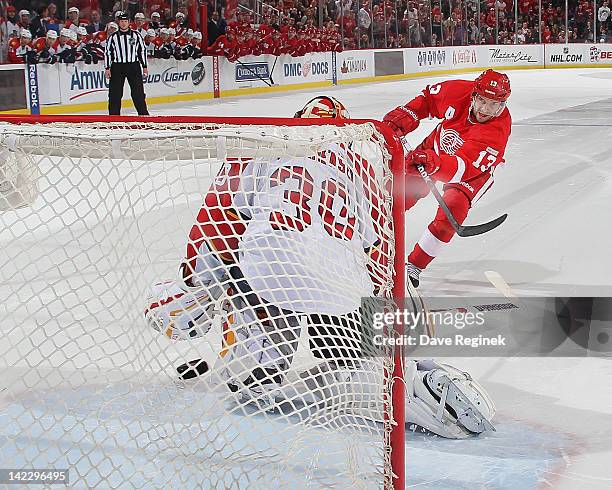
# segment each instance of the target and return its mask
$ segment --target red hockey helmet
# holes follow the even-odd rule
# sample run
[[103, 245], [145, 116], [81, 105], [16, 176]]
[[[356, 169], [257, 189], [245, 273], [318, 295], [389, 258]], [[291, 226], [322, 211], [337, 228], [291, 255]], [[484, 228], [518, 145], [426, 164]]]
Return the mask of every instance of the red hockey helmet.
[[474, 93], [486, 98], [498, 101], [505, 102], [511, 94], [510, 81], [507, 75], [490, 69], [488, 69], [476, 78], [474, 88]]
[[317, 96], [306, 103], [304, 107], [295, 113], [294, 118], [331, 118], [346, 119], [350, 117], [344, 105], [334, 98], [329, 96]]

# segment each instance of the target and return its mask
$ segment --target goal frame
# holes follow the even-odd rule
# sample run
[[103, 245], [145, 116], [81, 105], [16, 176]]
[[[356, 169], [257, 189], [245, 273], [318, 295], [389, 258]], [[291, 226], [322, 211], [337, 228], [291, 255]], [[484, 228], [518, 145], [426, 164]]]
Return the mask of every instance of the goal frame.
[[[116, 116], [94, 115], [0, 115], [0, 121], [13, 124], [94, 123], [132, 123], [200, 124], [204, 123], [255, 126], [343, 126], [350, 124], [372, 124], [385, 140], [386, 148], [391, 156], [390, 169], [393, 175], [393, 186], [392, 191], [393, 199], [392, 208], [393, 230], [396, 250], [394, 256], [394, 271], [395, 275], [392, 292], [397, 305], [401, 307], [405, 293], [405, 174], [404, 149], [398, 137], [390, 128], [380, 121], [371, 119], [312, 119], [265, 117], [223, 117], [193, 116]], [[389, 421], [391, 426], [389, 443], [391, 447], [391, 476], [394, 490], [405, 489], [405, 406], [404, 351], [402, 345], [394, 345], [394, 371], [389, 375], [393, 378], [391, 397], [393, 420]], [[403, 326], [397, 323], [394, 327], [396, 335], [403, 336]]]

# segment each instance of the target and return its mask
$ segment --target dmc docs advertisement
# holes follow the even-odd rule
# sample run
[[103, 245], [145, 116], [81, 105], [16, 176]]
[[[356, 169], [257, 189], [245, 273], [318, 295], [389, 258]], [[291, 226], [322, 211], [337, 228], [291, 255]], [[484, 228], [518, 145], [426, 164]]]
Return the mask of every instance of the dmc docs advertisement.
[[[39, 85], [42, 89], [41, 96], [43, 105], [56, 104], [77, 104], [97, 102], [102, 102], [108, 99], [108, 81], [105, 77], [103, 64], [87, 64], [79, 62], [71, 64], [39, 65]], [[184, 93], [193, 93], [212, 92], [212, 64], [209, 58], [197, 60], [187, 60], [183, 61], [169, 60], [152, 60], [149, 64], [149, 75], [143, 80], [147, 97], [169, 96]], [[130, 99], [129, 84], [125, 81], [123, 99]]]
[[546, 66], [556, 65], [558, 66], [567, 65], [587, 65], [591, 64], [598, 65], [612, 65], [612, 44], [600, 44], [596, 45], [590, 44], [571, 44], [567, 45], [546, 45], [545, 49], [546, 53]]
[[283, 84], [298, 84], [302, 83], [330, 81], [333, 79], [332, 60], [331, 53], [313, 53], [300, 57], [283, 56], [278, 62], [282, 61], [281, 68]]

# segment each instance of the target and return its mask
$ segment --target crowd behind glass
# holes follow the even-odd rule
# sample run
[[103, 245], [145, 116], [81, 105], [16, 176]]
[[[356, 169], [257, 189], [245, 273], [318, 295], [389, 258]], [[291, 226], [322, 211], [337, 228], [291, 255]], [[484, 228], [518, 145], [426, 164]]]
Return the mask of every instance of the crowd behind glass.
[[[73, 62], [80, 59], [92, 64], [100, 61], [107, 36], [117, 28], [114, 18], [118, 11], [126, 11], [132, 21], [131, 27], [140, 31], [146, 43], [149, 55], [154, 57], [184, 59], [216, 54], [234, 60], [249, 54], [264, 54], [301, 56], [309, 52], [369, 48], [394, 48], [486, 44], [582, 43], [612, 42], [609, 0], [282, 0], [207, 0], [208, 19], [206, 29], [200, 27], [199, 3], [195, 0], [75, 0], [53, 3], [44, 1], [0, 0], [0, 62]], [[206, 43], [201, 36], [203, 29], [209, 35]]]

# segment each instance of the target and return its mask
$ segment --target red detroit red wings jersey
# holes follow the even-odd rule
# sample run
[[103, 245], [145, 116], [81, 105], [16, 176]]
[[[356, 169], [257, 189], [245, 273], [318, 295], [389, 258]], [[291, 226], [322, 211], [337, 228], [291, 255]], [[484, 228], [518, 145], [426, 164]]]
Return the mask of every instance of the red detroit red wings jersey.
[[432, 133], [419, 145], [418, 149], [433, 149], [440, 158], [440, 169], [432, 175], [436, 180], [460, 185], [472, 200], [476, 198], [480, 191], [488, 182], [487, 189], [492, 183], [492, 174], [494, 169], [504, 161], [505, 150], [511, 130], [511, 117], [506, 107], [500, 115], [485, 123], [470, 122], [469, 114], [474, 85], [473, 81], [456, 80], [444, 82], [426, 87], [421, 94], [405, 106], [415, 112], [420, 119], [431, 117], [442, 119]]

